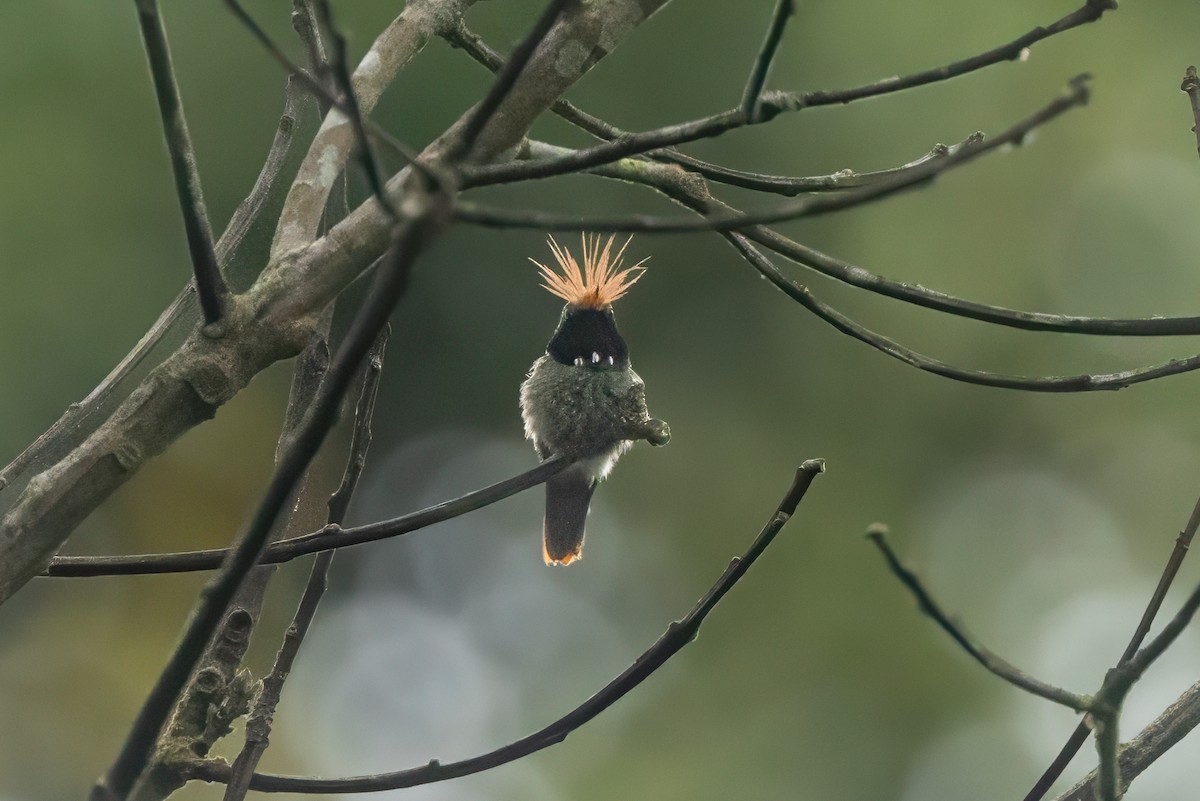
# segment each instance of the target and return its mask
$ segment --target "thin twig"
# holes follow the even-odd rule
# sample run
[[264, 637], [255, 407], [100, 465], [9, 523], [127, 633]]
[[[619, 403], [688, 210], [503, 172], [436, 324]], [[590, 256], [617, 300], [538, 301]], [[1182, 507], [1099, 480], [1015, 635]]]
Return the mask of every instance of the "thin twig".
[[[275, 240], [287, 249], [271, 258], [230, 319], [231, 332], [218, 340], [195, 330], [139, 384], [136, 392], [120, 401], [96, 430], [23, 487], [20, 495], [0, 519], [0, 539], [7, 540], [5, 559], [0, 560], [0, 604], [41, 572], [78, 526], [101, 502], [183, 434], [208, 419], [268, 365], [295, 355], [303, 348], [314, 318], [339, 294], [373, 266], [388, 249], [391, 227], [377, 204], [368, 201], [323, 237], [312, 240], [320, 219], [287, 230]], [[479, 159], [496, 158], [521, 142], [538, 116], [560, 95], [609, 54], [666, 0], [591, 0], [573, 4], [536, 52], [518, 86], [477, 140], [474, 152]], [[426, 17], [438, 10], [448, 26], [468, 0], [414, 0], [404, 9], [422, 9]], [[434, 167], [466, 121], [462, 117], [425, 149]], [[407, 202], [412, 171], [404, 169], [389, 180], [389, 189]], [[412, 200], [419, 208], [423, 201], [418, 194]]]
[[[1088, 0], [1082, 7], [1047, 26], [1039, 27], [1008, 43], [973, 57], [911, 75], [894, 77], [846, 90], [801, 93], [768, 92], [760, 100], [761, 111], [754, 123], [766, 122], [780, 113], [827, 105], [838, 105], [949, 79], [1001, 62], [1018, 59], [1026, 48], [1051, 36], [1096, 20], [1106, 11], [1116, 7], [1114, 0]], [[611, 162], [617, 159], [719, 135], [749, 124], [740, 107], [707, 117], [622, 136], [614, 141], [581, 150], [559, 160], [534, 164], [511, 163], [494, 165], [476, 175], [476, 185], [511, 182], [564, 174]]]
[[796, 176], [778, 175], [731, 169], [697, 159], [672, 150], [664, 152], [658, 159], [664, 162], [676, 164], [701, 175], [711, 181], [752, 190], [793, 197], [806, 193], [836, 191], [862, 186], [910, 172], [932, 161], [940, 160], [966, 147], [974, 146], [984, 141], [981, 133], [977, 132], [956, 145], [935, 144], [925, 155], [904, 164], [884, 169], [858, 172], [846, 168], [827, 175], [811, 176]]
[[299, 123], [303, 104], [312, 102], [298, 80], [289, 75], [285, 89], [285, 104], [267, 157], [251, 191], [236, 208], [224, 232], [216, 244], [217, 262], [227, 269], [240, 248], [247, 234], [259, 217], [271, 196], [282, 171], [288, 159], [296, 128]]
[[[829, 175], [801, 177], [770, 175], [731, 169], [684, 154], [670, 147], [649, 151], [643, 155], [662, 162], [677, 164], [702, 175], [709, 180], [750, 189], [793, 197], [803, 192], [830, 191], [859, 186], [919, 165], [930, 159], [943, 157], [951, 148], [937, 144], [927, 155], [910, 163], [889, 169], [859, 173], [843, 170]], [[569, 123], [602, 140], [611, 141], [628, 137], [632, 134], [588, 113], [568, 101], [560, 99], [551, 106], [551, 111]], [[478, 63], [494, 72], [504, 64], [503, 57], [479, 37], [461, 24], [443, 35], [449, 44], [463, 50]], [[555, 157], [567, 156], [571, 151], [562, 147], [555, 152]]]
[[330, 65], [344, 102], [344, 112], [349, 118], [357, 140], [359, 157], [371, 189], [377, 200], [393, 220], [398, 216], [394, 206], [388, 196], [385, 188], [386, 180], [377, 160], [370, 142], [362, 113], [354, 90], [348, 65], [346, 39], [334, 24], [332, 8], [327, 0], [316, 0], [316, 6], [322, 21], [333, 41], [333, 60]]
[[93, 790], [93, 801], [123, 800], [146, 765], [163, 724], [241, 582], [257, 562], [270, 531], [289, 496], [337, 418], [339, 404], [368, 348], [406, 287], [411, 266], [422, 249], [446, 221], [440, 205], [446, 199], [435, 194], [420, 208], [413, 202], [410, 214], [397, 225], [390, 251], [376, 274], [367, 300], [333, 362], [309, 414], [284, 454], [252, 521], [217, 574], [205, 590], [177, 648], [168, 661], [138, 715], [114, 764]]
[[1200, 606], [1200, 586], [1197, 586], [1185, 601], [1180, 609], [1155, 637], [1126, 662], [1114, 670], [1117, 674], [1112, 681], [1119, 687], [1132, 685], [1174, 642], [1191, 621]]
[[[921, 286], [886, 278], [859, 265], [848, 263], [789, 238], [766, 226], [749, 226], [740, 233], [796, 263], [844, 283], [904, 302], [974, 320], [1023, 330], [1107, 336], [1171, 336], [1200, 334], [1200, 316], [1177, 317], [1111, 318], [1054, 314], [1015, 309], [972, 301]], [[623, 160], [612, 164], [590, 169], [590, 173], [649, 186], [669, 194], [688, 185], [686, 176], [666, 170], [664, 165]], [[692, 196], [701, 205], [682, 203], [691, 208], [728, 216], [740, 213], [736, 208], [709, 198], [703, 193]], [[559, 153], [565, 149], [539, 142], [530, 142], [527, 152], [535, 157]]]
[[[328, 61], [319, 28], [316, 22], [311, 0], [293, 0], [293, 10], [291, 18], [293, 27], [305, 47], [311, 71], [316, 79], [323, 83], [327, 75]], [[326, 115], [331, 107], [322, 97], [321, 102], [322, 117]]]
[[1118, 8], [1115, 0], [1085, 0], [1084, 5], [1047, 26], [1040, 26], [1005, 44], [974, 56], [939, 67], [904, 76], [891, 77], [866, 85], [845, 90], [783, 93], [772, 93], [770, 99], [777, 112], [798, 110], [817, 106], [838, 105], [952, 79], [998, 63], [1022, 59], [1029, 48], [1041, 41], [1079, 26], [1098, 20], [1104, 12]]
[[918, 285], [892, 280], [859, 265], [848, 263], [785, 236], [774, 229], [763, 226], [754, 226], [741, 231], [745, 236], [786, 258], [836, 280], [874, 293], [925, 308], [987, 323], [1024, 330], [1100, 336], [1175, 336], [1200, 334], [1200, 316], [1127, 318], [1113, 318], [1055, 314], [1015, 309], [972, 301]]
[[1194, 124], [1192, 129], [1196, 136], [1198, 153], [1200, 153], [1200, 79], [1197, 74], [1197, 67], [1189, 66], [1186, 71], [1180, 89], [1188, 94], [1194, 118]]
[[[311, 75], [293, 62], [247, 12], [237, 0], [225, 0], [226, 5], [268, 52], [291, 76], [295, 76], [312, 94], [329, 105], [350, 116], [350, 105], [346, 98], [337, 96]], [[429, 172], [430, 167], [417, 161], [418, 155], [416, 150], [400, 141], [367, 118], [362, 122], [370, 131], [371, 135], [386, 145], [409, 164], [423, 172], [430, 181], [439, 180]]]
[[469, 114], [459, 136], [447, 153], [447, 161], [453, 163], [468, 159], [477, 139], [513, 88], [536, 50], [566, 7], [572, 0], [550, 0], [528, 35], [514, 50], [505, 64], [500, 70], [487, 94]]
[[[167, 725], [157, 741], [150, 760], [130, 795], [138, 801], [159, 801], [167, 798], [186, 783], [179, 770], [179, 754], [207, 755], [220, 739], [232, 732], [232, 723], [249, 712], [255, 688], [253, 678], [241, 662], [260, 618], [267, 588], [277, 569], [274, 565], [258, 565], [247, 573], [227, 607], [228, 611], [199, 659], [170, 714]], [[328, 313], [323, 324], [316, 325], [308, 344], [295, 362], [292, 382], [276, 453], [277, 460], [301, 424], [327, 372], [330, 359], [327, 339]], [[274, 526], [267, 541], [281, 537], [296, 526], [314, 526], [305, 489], [312, 475], [306, 473], [289, 499], [286, 523]], [[225, 642], [241, 643], [238, 649], [223, 646]], [[214, 715], [211, 710], [221, 710], [221, 715]]]
[[[1200, 333], [1200, 317], [1105, 318], [1032, 312], [979, 303], [915, 285], [894, 281], [801, 244], [763, 226], [752, 226], [743, 232], [750, 238], [792, 260], [842, 282], [906, 302], [972, 319], [1027, 330], [1082, 334], [1132, 336], [1188, 335]], [[494, 69], [501, 63], [498, 55], [476, 36], [460, 26], [449, 38], [452, 43], [464, 49], [485, 66]], [[562, 117], [599, 136], [612, 135], [612, 126], [568, 104], [556, 104], [554, 108]], [[925, 158], [904, 167], [875, 174], [863, 174], [861, 178], [900, 174], [931, 160], [944, 157], [966, 145], [980, 146], [983, 141], [977, 134], [953, 148], [936, 148]], [[616, 163], [590, 169], [595, 173], [625, 180], [646, 182], [646, 167]], [[840, 329], [843, 320], [856, 331], [853, 335], [876, 347], [879, 336], [847, 320], [825, 315], [823, 304], [813, 310]], [[986, 142], [986, 147], [1020, 143], [1028, 132], [1021, 124]], [[696, 170], [707, 177], [707, 168], [724, 169], [675, 154], [663, 160], [691, 167], [702, 165]], [[953, 369], [909, 351], [930, 369], [952, 378], [961, 377]], [[564, 149], [532, 142], [530, 149], [550, 154], [543, 158], [554, 158], [569, 152]], [[990, 383], [988, 374], [962, 375], [973, 383]], [[721, 203], [730, 215], [741, 213]], [[781, 194], [794, 194], [777, 186]], [[1108, 388], [1116, 388], [1120, 383], [1111, 383]], [[887, 344], [882, 350], [891, 354]], [[803, 181], [809, 179], [779, 179]]]
[[1121, 708], [1130, 690], [1146, 671], [1174, 642], [1191, 621], [1200, 605], [1200, 585], [1189, 596], [1181, 608], [1155, 637], [1131, 658], [1108, 671], [1101, 688], [1096, 695], [1092, 713], [1095, 719], [1095, 732], [1099, 763], [1096, 776], [1097, 798], [1101, 801], [1119, 801], [1129, 782], [1121, 778], [1119, 759], [1119, 719]]
[[[895, 281], [813, 249], [764, 226], [752, 226], [741, 233], [793, 261], [842, 282], [912, 304], [976, 320], [1025, 330], [1113, 336], [1156, 336], [1200, 334], [1200, 316], [1131, 318], [1109, 318], [1032, 312], [975, 302], [910, 283]], [[1005, 144], [1021, 144], [1028, 132], [1018, 125], [986, 141], [979, 132], [953, 147], [936, 146], [923, 158], [897, 168], [865, 173], [838, 173], [808, 178], [763, 175], [732, 170], [671, 151], [658, 151], [648, 154], [698, 173], [706, 178], [761, 191], [793, 196], [805, 191], [845, 189], [908, 173], [931, 161], [939, 160], [968, 146], [993, 149]], [[552, 107], [564, 119], [597, 137], [613, 139], [627, 134], [563, 100]], [[499, 55], [476, 35], [461, 26], [445, 37], [455, 46], [463, 49], [479, 63], [495, 71], [503, 62]], [[593, 173], [635, 182], [645, 178], [646, 167], [616, 162], [588, 169]], [[529, 151], [540, 153], [539, 159], [561, 158], [572, 150], [531, 141]], [[730, 215], [743, 213], [722, 204]], [[468, 182], [473, 174], [470, 167], [465, 171]]]
[[1123, 792], [1119, 761], [1119, 739], [1118, 714], [1115, 710], [1108, 714], [1102, 715], [1093, 713], [1096, 744], [1098, 759], [1096, 793], [1096, 801], [1118, 801]]
[[[1200, 354], [1155, 365], [1115, 373], [1041, 377], [1010, 375], [960, 368], [917, 352], [858, 323], [815, 297], [809, 288], [784, 274], [741, 233], [723, 232], [722, 236], [757, 270], [787, 295], [836, 329], [910, 366], [957, 381], [978, 385], [1038, 392], [1079, 392], [1121, 389], [1139, 383], [1200, 368]], [[642, 184], [657, 189], [686, 207], [702, 214], [729, 213], [730, 208], [711, 198], [694, 177], [665, 165], [625, 160], [593, 169], [596, 174]], [[1094, 323], [1098, 329], [1127, 324], [1136, 325], [1139, 321], [1131, 321], [1062, 317], [1013, 311], [1012, 315], [1030, 319], [1031, 324], [1016, 326], [1031, 328], [1059, 324], [1074, 330], [1076, 325]], [[770, 228], [754, 227], [748, 232], [763, 242], [765, 236], [802, 247], [778, 236]], [[554, 149], [539, 143], [531, 143], [531, 150]], [[998, 307], [984, 307], [994, 312]]]
[[[1122, 783], [1127, 786], [1135, 778], [1187, 735], [1200, 723], [1200, 681], [1187, 690], [1157, 718], [1143, 729], [1134, 739], [1123, 744], [1119, 751], [1119, 766]], [[1095, 801], [1097, 771], [1093, 771], [1069, 790], [1058, 797], [1057, 801]]]
[[[254, 771], [268, 746], [273, 717], [286, 682], [327, 587], [329, 570], [336, 550], [320, 552], [315, 561], [292, 622], [287, 631], [270, 673], [263, 679], [262, 688], [246, 721], [246, 735], [243, 747], [233, 763], [231, 777], [225, 790], [224, 801], [240, 801], [245, 798]], [[330, 498], [327, 523], [338, 526], [343, 522], [364, 467], [366, 454], [371, 441], [371, 427], [384, 354], [390, 330], [385, 324], [367, 356], [362, 389], [355, 414], [355, 425], [351, 440], [346, 468], [340, 486]]]
[[795, 12], [794, 0], [778, 0], [772, 19], [762, 46], [753, 66], [744, 91], [741, 106], [748, 122], [753, 122], [759, 115], [762, 92], [779, 46], [788, 20]]
[[[1085, 374], [1043, 377], [1010, 375], [960, 368], [911, 349], [858, 323], [817, 298], [807, 287], [784, 274], [750, 242], [748, 236], [735, 232], [722, 232], [722, 236], [731, 243], [743, 258], [784, 293], [836, 329], [912, 367], [961, 382], [985, 386], [1039, 392], [1083, 392], [1120, 389], [1139, 383], [1200, 368], [1200, 354], [1151, 366], [1107, 374]], [[683, 182], [669, 183], [651, 184], [682, 204], [702, 214], [724, 207]], [[633, 171], [631, 179], [648, 182], [645, 174]]]
[[[1200, 499], [1198, 499], [1187, 522], [1175, 540], [1174, 546], [1149, 602], [1132, 636], [1117, 664], [1122, 665], [1129, 661], [1139, 650], [1179, 570], [1200, 525]], [[1072, 733], [1058, 754], [1026, 795], [1023, 801], [1040, 801], [1062, 774], [1086, 741], [1091, 729], [1082, 720]]]
[[[510, 478], [450, 500], [392, 519], [350, 528], [329, 527], [307, 535], [273, 543], [263, 553], [260, 564], [278, 564], [309, 554], [336, 548], [343, 548], [403, 535], [474, 511], [541, 484], [574, 464], [572, 460], [561, 457], [550, 457], [529, 470]], [[212, 570], [220, 567], [230, 549], [210, 549], [186, 552], [121, 556], [61, 556], [55, 558], [45, 575], [52, 577], [86, 577], [124, 575], [142, 575]]]
[[923, 371], [968, 384], [1036, 392], [1067, 393], [1116, 390], [1164, 377], [1200, 369], [1200, 354], [1151, 366], [1105, 374], [1083, 374], [1044, 377], [1012, 375], [960, 368], [909, 348], [858, 323], [815, 297], [807, 287], [789, 278], [753, 247], [742, 234], [732, 233], [729, 238], [735, 247], [754, 267], [783, 292], [839, 331], [872, 347], [884, 354]]
[[[571, 712], [540, 730], [505, 746], [469, 759], [443, 764], [435, 760], [423, 766], [389, 773], [338, 779], [318, 779], [257, 774], [250, 788], [267, 792], [322, 793], [370, 792], [403, 788], [465, 776], [508, 763], [558, 743], [625, 696], [695, 638], [703, 621], [757, 560], [792, 516], [814, 478], [825, 469], [823, 460], [808, 460], [798, 468], [793, 482], [775, 513], [745, 553], [732, 561], [717, 581], [682, 620], [671, 624], [665, 633], [625, 671]], [[194, 778], [210, 781], [225, 781], [229, 775], [229, 767], [211, 760], [197, 767]]]
[[971, 657], [990, 672], [1019, 688], [1045, 699], [1081, 712], [1088, 711], [1092, 705], [1092, 699], [1046, 683], [1018, 669], [975, 641], [954, 621], [945, 613], [923, 585], [918, 576], [902, 564], [886, 539], [887, 528], [877, 523], [868, 530], [867, 536], [881, 551], [891, 571], [917, 601], [922, 612], [930, 617]]
[[176, 81], [168, 43], [156, 0], [137, 0], [139, 22], [152, 76], [165, 139], [170, 155], [176, 191], [184, 223], [197, 291], [206, 323], [215, 324], [222, 316], [230, 292], [218, 264], [194, 153]]
[[[61, 417], [0, 471], [0, 491], [10, 487], [32, 467], [45, 465], [49, 459], [59, 458], [74, 445], [59, 446], [68, 436], [75, 445], [94, 430], [83, 422], [112, 399], [128, 378], [144, 364], [154, 351], [172, 332], [194, 325], [195, 314], [192, 300], [195, 290], [194, 277], [164, 310], [135, 346], [83, 400], [73, 404]], [[284, 94], [284, 107], [267, 157], [251, 191], [238, 206], [215, 248], [218, 263], [227, 269], [268, 200], [289, 153], [302, 109], [301, 102], [304, 96], [290, 80]]]
[[[1085, 104], [1089, 95], [1087, 75], [1081, 75], [1072, 80], [1064, 93], [1044, 107], [999, 135], [995, 144], [982, 141], [968, 145], [942, 159], [929, 162], [901, 175], [840, 193], [793, 199], [763, 211], [709, 216], [703, 219], [677, 219], [638, 215], [603, 218], [485, 207], [460, 200], [456, 207], [458, 219], [476, 224], [508, 228], [542, 228], [556, 230], [667, 232], [730, 230], [754, 225], [816, 216], [857, 206], [883, 198], [920, 184], [953, 167], [971, 161], [1005, 143], [1019, 141], [1032, 131], [1073, 108]], [[464, 187], [479, 185], [474, 173], [463, 182]]]
[[[503, 56], [466, 27], [460, 19], [457, 24], [443, 33], [443, 38], [452, 46], [464, 50], [470, 57], [493, 73], [497, 73], [506, 64]], [[602, 140], [610, 141], [620, 136], [626, 136], [626, 132], [581, 110], [568, 101], [560, 98], [551, 105], [550, 110], [560, 117]]]

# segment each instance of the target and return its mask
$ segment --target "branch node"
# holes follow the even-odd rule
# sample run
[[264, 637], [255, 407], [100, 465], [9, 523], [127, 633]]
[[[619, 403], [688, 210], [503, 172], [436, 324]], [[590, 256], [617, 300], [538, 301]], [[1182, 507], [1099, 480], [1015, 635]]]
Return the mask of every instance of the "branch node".
[[1093, 79], [1093, 74], [1085, 72], [1074, 77], [1069, 81], [1067, 90], [1065, 96], [1074, 100], [1081, 105], [1085, 105], [1090, 101], [1091, 93], [1091, 88], [1090, 83]]
[[214, 322], [204, 324], [201, 328], [201, 334], [209, 339], [219, 339], [224, 338], [228, 331], [228, 327], [226, 323], [226, 314], [225, 307], [227, 304], [222, 303], [222, 311], [220, 317]]
[[1181, 84], [1181, 91], [1190, 92], [1200, 90], [1200, 79], [1197, 74], [1197, 68], [1193, 65], [1186, 68], [1185, 76]]

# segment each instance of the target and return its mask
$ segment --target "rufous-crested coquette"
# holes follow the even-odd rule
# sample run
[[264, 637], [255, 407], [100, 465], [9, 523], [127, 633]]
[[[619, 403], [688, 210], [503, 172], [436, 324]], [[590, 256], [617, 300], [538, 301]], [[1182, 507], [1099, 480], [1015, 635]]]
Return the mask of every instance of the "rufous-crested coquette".
[[612, 306], [643, 274], [642, 262], [621, 270], [620, 264], [629, 240], [612, 256], [613, 236], [601, 245], [600, 236], [583, 237], [582, 269], [571, 253], [550, 237], [549, 244], [561, 273], [530, 258], [540, 271], [545, 289], [567, 302], [544, 355], [535, 361], [519, 392], [525, 432], [542, 460], [560, 455], [576, 462], [547, 481], [542, 553], [547, 564], [568, 565], [580, 559], [587, 514], [594, 489], [636, 440], [644, 439], [657, 446], [666, 444], [671, 436], [666, 422], [649, 417], [642, 380], [632, 369], [626, 344], [617, 330]]

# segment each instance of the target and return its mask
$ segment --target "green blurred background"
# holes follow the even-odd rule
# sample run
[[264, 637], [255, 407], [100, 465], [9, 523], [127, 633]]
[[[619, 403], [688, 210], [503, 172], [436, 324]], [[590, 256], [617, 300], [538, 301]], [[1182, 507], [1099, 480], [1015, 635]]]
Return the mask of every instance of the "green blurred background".
[[[861, 534], [874, 519], [890, 523], [898, 547], [987, 644], [1044, 679], [1088, 692], [1121, 651], [1200, 487], [1200, 436], [1191, 374], [1112, 393], [1057, 397], [967, 386], [915, 371], [835, 332], [768, 286], [713, 235], [639, 237], [629, 251], [651, 269], [617, 311], [654, 414], [672, 424], [669, 448], [635, 447], [595, 497], [585, 561], [567, 571], [544, 568], [539, 553], [541, 490], [401, 540], [338, 555], [329, 596], [285, 695], [264, 769], [322, 775], [380, 771], [471, 756], [534, 730], [570, 709], [623, 668], [702, 593], [771, 513], [801, 459], [824, 456], [829, 465], [783, 536], [709, 620], [700, 639], [624, 701], [555, 748], [484, 775], [406, 792], [423, 799], [1019, 799], [1074, 725], [1075, 717], [990, 678], [921, 617]], [[1138, 3], [1035, 47], [1030, 59], [900, 95], [795, 114], [687, 150], [737, 168], [794, 174], [887, 168], [978, 131], [997, 132], [1047, 102], [1078, 72], [1095, 74], [1093, 102], [1039, 131], [1029, 147], [993, 154], [923, 190], [850, 212], [780, 226], [805, 242], [883, 274], [986, 302], [1045, 311], [1129, 316], [1194, 314], [1200, 286], [1200, 167], [1181, 75], [1200, 58], [1200, 6], [1189, 0]], [[188, 278], [188, 260], [131, 2], [0, 3], [0, 262], [3, 266], [0, 455], [14, 455], [108, 373]], [[525, 257], [549, 255], [538, 232], [505, 233], [457, 226], [425, 256], [394, 323], [373, 448], [353, 519], [360, 522], [400, 514], [532, 466], [516, 407], [517, 387], [558, 319]], [[179, 632], [201, 577], [37, 580], [0, 611], [0, 800], [78, 799], [107, 764]], [[142, 472], [80, 527], [69, 553], [111, 553], [221, 546], [235, 534], [268, 477], [291, 365], [279, 365]], [[987, 49], [1071, 11], [1072, 2], [800, 3], [769, 86], [790, 89], [839, 88], [932, 66]], [[725, 109], [736, 101], [774, 3], [674, 2], [572, 90], [570, 100], [626, 129], [644, 129]], [[162, 1], [213, 220], [219, 230], [252, 184], [281, 110], [282, 75], [218, 2]], [[785, 264], [821, 297], [867, 325], [959, 366], [1035, 374], [1113, 371], [1195, 352], [1189, 342], [1095, 340], [1016, 332], [940, 316], [829, 283]], [[388, 92], [375, 118], [414, 145], [433, 138], [485, 90], [489, 78], [462, 54], [435, 40]], [[673, 211], [650, 193], [581, 176], [477, 194], [490, 202], [586, 212]], [[1131, 695], [1122, 731], [1133, 734], [1197, 678], [1200, 638], [1189, 631]], [[1200, 740], [1185, 741], [1132, 787], [1130, 799], [1193, 799]], [[493, 0], [470, 10], [467, 22], [501, 51], [517, 42], [542, 4]], [[296, 564], [277, 578], [251, 662], [267, 666], [307, 570]], [[358, 55], [401, 6], [358, 0], [336, 8]], [[255, 0], [247, 5], [279, 38], [290, 42], [289, 3]], [[568, 145], [586, 141], [552, 120], [534, 133]], [[1168, 609], [1200, 578], [1188, 563]], [[220, 788], [197, 786], [178, 798], [220, 798]], [[1071, 768], [1076, 777], [1095, 761], [1089, 746]]]

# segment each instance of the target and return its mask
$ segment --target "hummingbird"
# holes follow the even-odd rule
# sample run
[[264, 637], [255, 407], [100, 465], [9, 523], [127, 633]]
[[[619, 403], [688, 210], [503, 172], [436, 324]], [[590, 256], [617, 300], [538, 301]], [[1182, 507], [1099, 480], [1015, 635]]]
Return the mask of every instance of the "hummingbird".
[[551, 236], [548, 241], [559, 271], [530, 258], [539, 269], [545, 290], [567, 302], [544, 354], [534, 362], [519, 392], [526, 439], [531, 440], [541, 460], [560, 455], [577, 461], [547, 481], [543, 537], [543, 557], [547, 565], [568, 565], [580, 559], [587, 515], [594, 489], [635, 441], [644, 439], [654, 446], [664, 445], [671, 439], [668, 424], [648, 414], [643, 381], [632, 369], [626, 344], [618, 332], [612, 307], [644, 273], [644, 260], [622, 270], [621, 261], [632, 237], [613, 255], [614, 235], [601, 245], [600, 236], [582, 236], [582, 269], [574, 256]]

